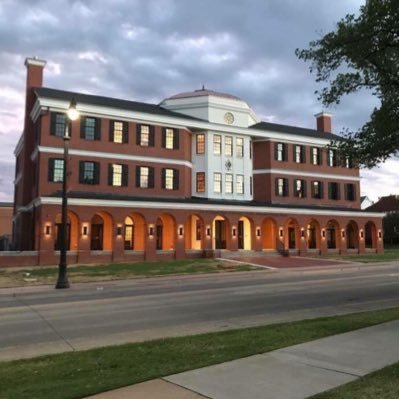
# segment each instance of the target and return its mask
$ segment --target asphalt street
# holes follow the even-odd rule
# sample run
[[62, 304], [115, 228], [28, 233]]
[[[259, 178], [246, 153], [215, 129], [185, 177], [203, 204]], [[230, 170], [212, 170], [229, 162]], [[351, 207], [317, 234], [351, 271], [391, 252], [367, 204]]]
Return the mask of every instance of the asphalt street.
[[106, 345], [235, 328], [367, 310], [399, 306], [399, 263], [387, 265], [350, 267], [338, 266], [314, 270], [297, 270], [261, 271], [176, 277], [169, 277], [101, 283], [79, 284], [67, 290], [57, 290], [49, 286], [0, 290], [0, 360], [6, 360], [59, 352], [83, 349]]

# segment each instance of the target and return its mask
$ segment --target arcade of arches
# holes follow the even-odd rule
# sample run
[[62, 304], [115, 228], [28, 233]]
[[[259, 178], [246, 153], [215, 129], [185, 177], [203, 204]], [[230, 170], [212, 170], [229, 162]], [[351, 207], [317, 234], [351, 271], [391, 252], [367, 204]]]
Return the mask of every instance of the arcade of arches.
[[[244, 251], [248, 250], [270, 252], [283, 251], [298, 255], [313, 253], [358, 253], [383, 250], [381, 224], [379, 219], [356, 218], [356, 220], [342, 217], [330, 218], [326, 216], [316, 218], [302, 215], [293, 216], [252, 214], [246, 215], [230, 212], [223, 213], [178, 211], [168, 212], [149, 210], [131, 211], [110, 209], [106, 211], [100, 210], [90, 213], [84, 207], [84, 214], [77, 209], [70, 209], [68, 213], [67, 240], [70, 254], [78, 253], [80, 262], [86, 253], [89, 263], [91, 255], [107, 255], [113, 260], [172, 258], [183, 258], [189, 256], [212, 256], [214, 250]], [[54, 213], [51, 220], [49, 211], [41, 222], [41, 237], [38, 241], [41, 250], [45, 249], [54, 252], [60, 248], [59, 232], [61, 219], [59, 213]]]

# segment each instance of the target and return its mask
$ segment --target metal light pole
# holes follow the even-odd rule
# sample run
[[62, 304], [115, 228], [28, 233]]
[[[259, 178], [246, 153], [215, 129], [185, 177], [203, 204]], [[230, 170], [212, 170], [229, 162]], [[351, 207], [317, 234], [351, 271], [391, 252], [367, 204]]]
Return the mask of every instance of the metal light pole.
[[78, 111], [76, 109], [76, 102], [73, 98], [70, 103], [69, 108], [66, 113], [65, 124], [65, 130], [63, 138], [64, 143], [63, 164], [63, 174], [62, 197], [61, 223], [60, 238], [60, 254], [58, 278], [55, 289], [69, 288], [70, 287], [67, 275], [67, 261], [66, 257], [67, 253], [68, 236], [67, 231], [67, 207], [68, 201], [67, 194], [68, 164], [69, 142], [70, 138], [69, 131], [69, 122], [78, 119], [79, 115]]

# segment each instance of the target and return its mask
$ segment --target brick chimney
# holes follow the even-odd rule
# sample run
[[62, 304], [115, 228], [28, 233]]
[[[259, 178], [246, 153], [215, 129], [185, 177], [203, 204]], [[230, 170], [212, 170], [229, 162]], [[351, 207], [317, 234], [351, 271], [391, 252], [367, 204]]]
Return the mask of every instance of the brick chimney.
[[332, 124], [331, 117], [332, 119], [332, 114], [324, 112], [321, 112], [315, 115], [317, 124], [317, 130], [321, 132], [333, 133], [332, 132]]

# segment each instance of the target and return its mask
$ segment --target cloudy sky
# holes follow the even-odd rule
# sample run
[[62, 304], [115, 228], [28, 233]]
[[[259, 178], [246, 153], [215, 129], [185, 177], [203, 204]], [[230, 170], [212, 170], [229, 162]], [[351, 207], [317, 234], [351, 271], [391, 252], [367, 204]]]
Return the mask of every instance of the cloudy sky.
[[[310, 41], [334, 29], [335, 23], [347, 13], [356, 13], [363, 1], [359, 0], [97, 0], [0, 0], [0, 201], [12, 201], [14, 169], [13, 151], [23, 127], [24, 90], [26, 75], [24, 60], [27, 56], [37, 56], [48, 61], [44, 77], [45, 86], [62, 89], [147, 102], [159, 103], [162, 99], [178, 92], [199, 89], [204, 83], [207, 88], [233, 94], [247, 101], [261, 119], [273, 122], [315, 128], [314, 114], [323, 109], [314, 92], [318, 88], [306, 64], [296, 58], [294, 52], [296, 48], [306, 48]], [[375, 103], [370, 93], [363, 92], [346, 98], [339, 106], [327, 110], [333, 113], [333, 129], [338, 134], [343, 128], [357, 129], [366, 121]], [[362, 193], [375, 200], [379, 196], [394, 193], [398, 178], [399, 161], [393, 160], [371, 171], [362, 171]]]

